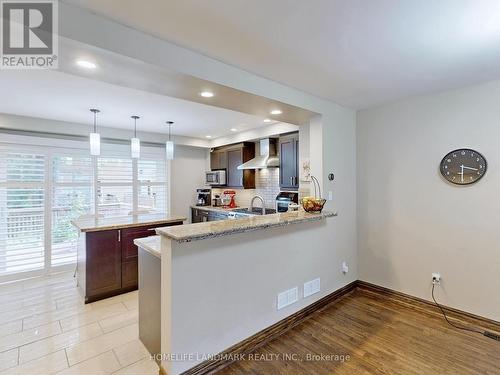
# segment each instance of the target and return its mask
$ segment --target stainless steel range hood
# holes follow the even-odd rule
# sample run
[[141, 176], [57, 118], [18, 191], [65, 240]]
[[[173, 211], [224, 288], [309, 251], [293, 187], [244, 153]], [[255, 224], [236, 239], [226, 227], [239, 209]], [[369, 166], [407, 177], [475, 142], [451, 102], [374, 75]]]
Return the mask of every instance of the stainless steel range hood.
[[276, 149], [276, 140], [267, 138], [260, 140], [260, 154], [254, 158], [237, 167], [238, 170], [253, 169], [274, 168], [280, 166], [279, 160]]

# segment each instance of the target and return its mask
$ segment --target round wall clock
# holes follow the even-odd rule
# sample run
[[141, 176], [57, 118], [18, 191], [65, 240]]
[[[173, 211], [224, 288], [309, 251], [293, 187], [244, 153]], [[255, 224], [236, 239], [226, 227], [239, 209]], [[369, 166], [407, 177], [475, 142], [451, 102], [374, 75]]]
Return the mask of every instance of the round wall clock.
[[483, 177], [487, 169], [487, 163], [485, 158], [477, 151], [470, 149], [458, 149], [448, 153], [442, 160], [440, 166], [440, 171], [443, 177], [448, 181], [454, 184], [463, 185], [467, 185], [475, 183]]

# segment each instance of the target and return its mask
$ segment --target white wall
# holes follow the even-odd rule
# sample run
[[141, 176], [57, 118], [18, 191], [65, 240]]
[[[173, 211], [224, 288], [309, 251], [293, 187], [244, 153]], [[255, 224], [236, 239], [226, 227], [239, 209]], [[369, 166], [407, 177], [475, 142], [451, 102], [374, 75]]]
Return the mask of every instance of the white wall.
[[[340, 257], [331, 257], [325, 253], [317, 254], [317, 261], [328, 266], [332, 279], [324, 293], [331, 292], [347, 284], [348, 280], [357, 278], [356, 256], [357, 250], [356, 219], [356, 131], [355, 112], [328, 101], [253, 74], [203, 55], [114, 22], [71, 5], [61, 2], [59, 10], [60, 18], [59, 29], [60, 35], [86, 44], [164, 68], [170, 69], [216, 83], [306, 109], [319, 114], [310, 122], [310, 155], [313, 172], [321, 181], [324, 189], [333, 191], [334, 200], [326, 205], [327, 209], [337, 211], [339, 216], [332, 222], [333, 229], [328, 233], [319, 233], [314, 240], [328, 247], [329, 252], [336, 254], [346, 254], [351, 267], [348, 279], [343, 277], [338, 271], [342, 265]], [[333, 182], [329, 182], [326, 177], [329, 172], [335, 173], [337, 179]], [[278, 244], [276, 251], [286, 252], [286, 247]]]
[[[340, 268], [331, 267], [344, 261], [353, 262], [356, 254], [348, 248], [333, 248], [332, 245], [342, 229], [338, 225], [336, 216], [317, 222], [304, 223], [246, 233], [235, 234], [206, 240], [181, 243], [162, 238], [162, 278], [166, 275], [164, 297], [171, 291], [170, 312], [163, 317], [170, 320], [171, 334], [162, 329], [163, 347], [168, 347], [168, 338], [173, 353], [215, 354], [237, 343], [349, 283], [357, 279], [354, 274], [342, 274]], [[299, 291], [299, 302], [277, 311], [277, 294], [297, 286]], [[303, 283], [321, 277], [321, 292], [308, 297], [303, 298]], [[193, 362], [172, 362], [171, 374], [178, 374], [202, 361], [196, 358]], [[171, 259], [168, 249], [171, 245]], [[163, 299], [166, 307], [168, 299]]]
[[208, 158], [209, 150], [207, 149], [185, 146], [176, 146], [174, 159], [171, 163], [170, 170], [170, 183], [171, 189], [170, 200], [171, 214], [187, 216], [189, 223], [191, 218], [190, 206], [196, 203], [196, 189], [201, 188], [206, 188], [204, 179], [206, 170], [208, 170]]
[[[500, 261], [500, 153], [500, 81], [487, 84], [421, 97], [382, 107], [359, 112], [357, 121], [358, 143], [358, 199], [359, 263], [361, 279], [430, 300], [431, 272], [441, 272], [443, 281], [437, 295], [443, 304], [500, 321], [500, 300], [498, 296]], [[462, 147], [469, 147], [481, 152], [488, 160], [488, 171], [482, 180], [471, 186], [459, 187], [448, 184], [440, 176], [438, 168], [442, 157], [450, 151]]]

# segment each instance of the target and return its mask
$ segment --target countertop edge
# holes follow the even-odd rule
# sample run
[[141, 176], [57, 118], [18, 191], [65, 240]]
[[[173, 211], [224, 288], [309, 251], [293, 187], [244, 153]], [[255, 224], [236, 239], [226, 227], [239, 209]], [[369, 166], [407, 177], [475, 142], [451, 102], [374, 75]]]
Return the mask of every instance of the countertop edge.
[[161, 240], [159, 235], [155, 235], [153, 236], [146, 237], [142, 238], [139, 238], [134, 240], [134, 244], [140, 248], [143, 249], [152, 255], [160, 259], [161, 259]]
[[[321, 221], [327, 218], [339, 216], [336, 212], [326, 212], [319, 214], [310, 214], [312, 215], [301, 219], [295, 219], [287, 220], [277, 223], [269, 223], [255, 224], [251, 226], [242, 228], [235, 228], [213, 233], [207, 233], [196, 235], [189, 235], [181, 238], [173, 236], [167, 233], [163, 232], [156, 230], [156, 234], [164, 236], [178, 243], [183, 243], [227, 236], [240, 233], [244, 233], [266, 229], [288, 226], [288, 225], [297, 224], [308, 222], [314, 222]], [[281, 214], [272, 214], [276, 216]]]
[[72, 220], [71, 223], [76, 229], [83, 233], [94, 232], [109, 230], [122, 229], [127, 228], [147, 226], [149, 225], [166, 224], [176, 222], [183, 222], [188, 219], [185, 217], [173, 217], [175, 218], [167, 219], [151, 220], [147, 220], [143, 222], [135, 223], [112, 224], [90, 228], [82, 228], [77, 224], [77, 220]]

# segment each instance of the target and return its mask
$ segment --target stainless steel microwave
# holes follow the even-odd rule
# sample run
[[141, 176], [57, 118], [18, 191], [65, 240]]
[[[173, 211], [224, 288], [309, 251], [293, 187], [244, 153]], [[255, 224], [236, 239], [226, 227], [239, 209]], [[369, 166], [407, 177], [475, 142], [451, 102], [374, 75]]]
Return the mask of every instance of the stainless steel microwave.
[[206, 185], [214, 186], [221, 185], [226, 185], [226, 171], [224, 170], [217, 170], [213, 171], [209, 171], [205, 172], [205, 181]]

